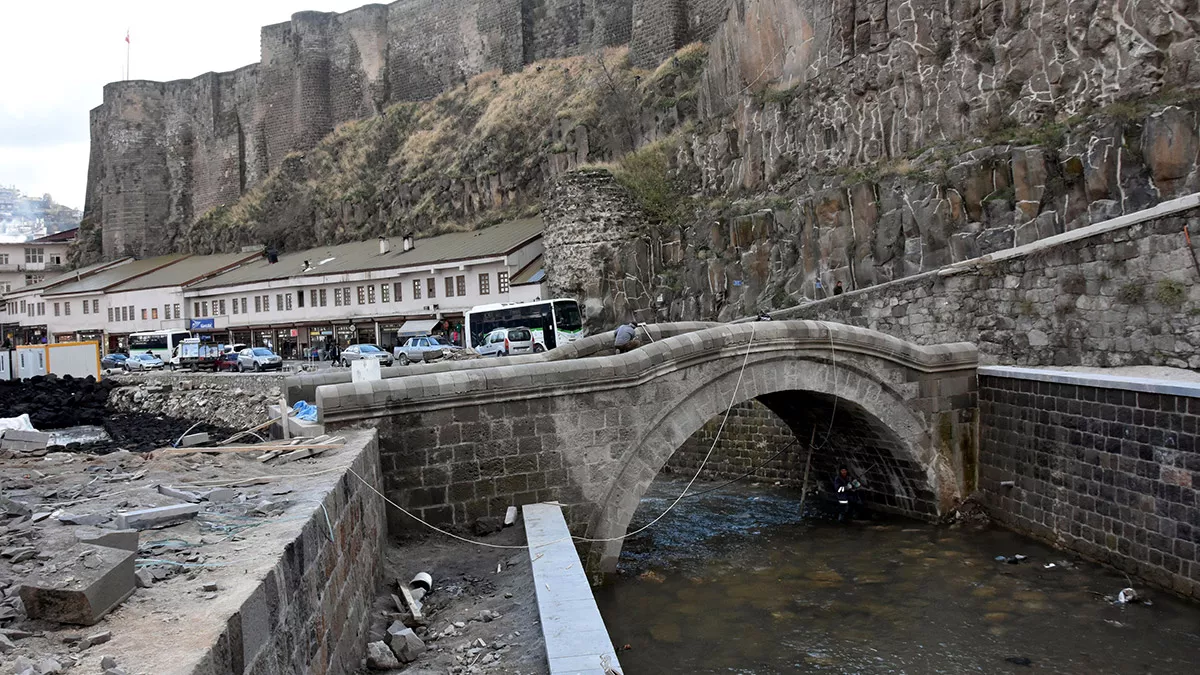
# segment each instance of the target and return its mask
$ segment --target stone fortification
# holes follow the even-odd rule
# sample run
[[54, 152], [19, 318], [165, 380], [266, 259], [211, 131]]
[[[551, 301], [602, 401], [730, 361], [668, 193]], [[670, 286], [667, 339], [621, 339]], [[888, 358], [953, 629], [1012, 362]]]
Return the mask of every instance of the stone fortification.
[[817, 318], [863, 326], [921, 344], [960, 340], [977, 344], [984, 363], [1011, 365], [1097, 366], [1108, 367], [1142, 365], [1200, 368], [1200, 286], [1197, 266], [1184, 231], [1200, 232], [1200, 196], [1194, 195], [1158, 207], [992, 256], [778, 312], [779, 318]]
[[308, 150], [341, 123], [377, 114], [390, 103], [428, 99], [464, 83], [470, 77], [493, 70], [514, 71], [535, 60], [575, 55], [635, 41], [652, 54], [669, 53], [681, 40], [709, 37], [727, 0], [690, 0], [697, 20], [684, 19], [687, 31], [659, 35], [655, 22], [634, 23], [633, 16], [659, 0], [401, 0], [388, 5], [369, 5], [341, 14], [300, 11], [288, 22], [262, 28], [260, 62], [229, 73], [209, 73], [193, 79], [168, 82], [127, 81], [106, 85], [103, 103], [91, 113], [92, 147], [84, 221], [101, 228], [101, 241], [88, 240], [84, 257], [157, 254], [180, 249], [180, 235], [196, 218], [215, 207], [230, 204], [278, 166], [289, 153]]

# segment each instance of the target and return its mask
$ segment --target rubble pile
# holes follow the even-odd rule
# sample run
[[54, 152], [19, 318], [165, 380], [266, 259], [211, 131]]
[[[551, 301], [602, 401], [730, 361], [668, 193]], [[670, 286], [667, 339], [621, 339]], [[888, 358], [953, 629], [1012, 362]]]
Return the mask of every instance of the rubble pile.
[[[163, 623], [163, 616], [189, 604], [215, 602], [244, 571], [226, 568], [252, 554], [258, 527], [295, 516], [290, 512], [304, 504], [296, 483], [278, 474], [311, 471], [301, 460], [312, 456], [309, 452], [290, 461], [284, 457], [266, 459], [254, 452], [204, 455], [205, 448], [171, 449], [149, 455], [120, 450], [103, 455], [51, 452], [35, 458], [21, 453], [0, 465], [0, 673], [33, 674], [76, 672], [129, 675], [141, 672], [120, 665], [133, 658], [140, 632]], [[326, 452], [336, 452], [344, 441], [336, 437], [319, 446]]]
[[219, 420], [222, 425], [237, 428], [249, 428], [267, 420], [267, 405], [279, 403], [281, 389], [278, 384], [258, 390], [228, 384], [244, 378], [172, 378], [162, 377], [122, 383], [127, 385], [115, 390], [110, 397], [109, 406], [116, 411], [135, 412], [183, 420]]
[[59, 429], [83, 425], [102, 425], [106, 415], [106, 408], [110, 393], [118, 385], [108, 380], [97, 381], [94, 377], [77, 378], [67, 375], [61, 377], [52, 374], [19, 381], [0, 380], [0, 417], [14, 417], [28, 413], [33, 426], [40, 430]]

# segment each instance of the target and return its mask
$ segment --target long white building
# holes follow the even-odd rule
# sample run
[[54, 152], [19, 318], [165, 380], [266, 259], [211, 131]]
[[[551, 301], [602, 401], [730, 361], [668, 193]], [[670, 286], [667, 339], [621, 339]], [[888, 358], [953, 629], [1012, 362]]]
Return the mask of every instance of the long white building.
[[403, 334], [441, 323], [449, 334], [460, 322], [465, 311], [474, 305], [532, 300], [546, 295], [544, 276], [541, 272], [542, 226], [540, 218], [509, 222], [472, 232], [454, 233], [418, 240], [382, 239], [280, 254], [269, 259], [261, 251], [207, 256], [171, 255], [142, 260], [127, 259], [61, 274], [6, 296], [7, 310], [20, 321], [17, 342], [100, 340], [106, 351], [125, 350], [128, 334], [155, 330], [180, 329], [211, 336], [216, 341], [268, 345], [284, 353], [301, 355], [313, 348], [367, 342], [389, 347]]

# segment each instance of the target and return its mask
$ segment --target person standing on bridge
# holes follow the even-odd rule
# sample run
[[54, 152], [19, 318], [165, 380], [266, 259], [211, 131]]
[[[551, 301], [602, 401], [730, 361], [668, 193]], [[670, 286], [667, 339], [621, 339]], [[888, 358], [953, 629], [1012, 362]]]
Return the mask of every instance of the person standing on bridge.
[[851, 477], [847, 468], [844, 466], [839, 468], [839, 472], [834, 481], [834, 488], [839, 506], [838, 521], [852, 520], [860, 509], [862, 501], [856, 491], [861, 487], [859, 482]]
[[632, 322], [619, 326], [617, 330], [614, 345], [618, 353], [625, 353], [641, 346], [641, 343], [636, 334], [637, 324]]

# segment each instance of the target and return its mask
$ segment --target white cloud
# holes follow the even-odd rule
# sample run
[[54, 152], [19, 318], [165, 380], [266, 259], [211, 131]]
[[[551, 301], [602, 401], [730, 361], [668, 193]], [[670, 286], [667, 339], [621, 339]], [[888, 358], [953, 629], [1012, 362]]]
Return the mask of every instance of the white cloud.
[[130, 66], [132, 78], [162, 80], [191, 78], [209, 71], [228, 71], [258, 61], [260, 26], [287, 21], [293, 12], [311, 10], [342, 12], [368, 3], [364, 0], [213, 0], [200, 4], [139, 0], [76, 0], [68, 2], [0, 2], [0, 25], [6, 29], [0, 44], [0, 62], [5, 64], [5, 94], [0, 99], [0, 185], [14, 185], [30, 194], [50, 193], [60, 202], [79, 209], [83, 207], [88, 161], [88, 111], [101, 102], [103, 85], [122, 78], [126, 63], [125, 32], [131, 35]]

